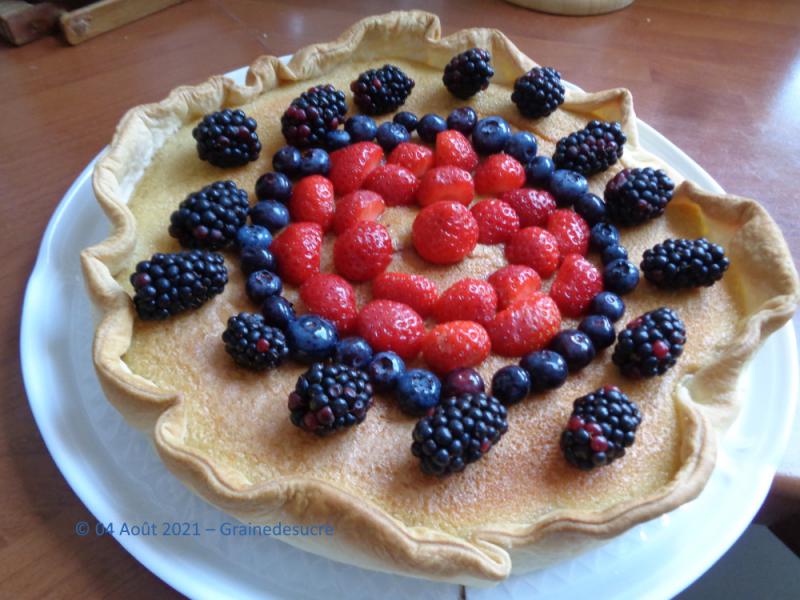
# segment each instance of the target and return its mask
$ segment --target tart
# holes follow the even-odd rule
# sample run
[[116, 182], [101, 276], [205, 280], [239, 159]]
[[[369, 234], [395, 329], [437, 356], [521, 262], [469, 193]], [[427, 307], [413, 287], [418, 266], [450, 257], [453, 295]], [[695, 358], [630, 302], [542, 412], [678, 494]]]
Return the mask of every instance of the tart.
[[[199, 495], [245, 523], [333, 524], [334, 536], [283, 538], [304, 549], [366, 568], [465, 584], [486, 584], [552, 563], [689, 501], [702, 491], [714, 465], [716, 440], [737, 414], [737, 377], [765, 338], [792, 317], [800, 295], [795, 269], [779, 228], [756, 201], [703, 191], [640, 147], [630, 92], [620, 88], [594, 93], [568, 92], [562, 106], [544, 118], [523, 117], [510, 100], [515, 81], [536, 65], [499, 31], [473, 28], [442, 38], [437, 16], [412, 10], [362, 19], [333, 42], [304, 47], [286, 65], [273, 56], [255, 60], [242, 87], [220, 76], [196, 86], [176, 88], [163, 102], [133, 108], [121, 121], [111, 145], [94, 169], [94, 193], [113, 225], [110, 237], [81, 253], [89, 293], [100, 314], [92, 355], [104, 393], [130, 424], [149, 434], [166, 466]], [[289, 362], [265, 373], [243, 370], [230, 360], [220, 339], [229, 316], [252, 309], [234, 252], [224, 250], [228, 286], [201, 306], [161, 322], [138, 319], [128, 278], [138, 263], [156, 253], [182, 250], [166, 227], [180, 200], [214, 181], [228, 179], [249, 191], [284, 142], [280, 118], [292, 101], [311, 86], [330, 84], [343, 91], [363, 73], [391, 62], [416, 82], [401, 110], [446, 115], [458, 106], [473, 105], [479, 116], [500, 115], [518, 131], [532, 131], [539, 140], [539, 155], [552, 155], [559, 140], [595, 119], [619, 122], [627, 140], [622, 156], [609, 168], [588, 178], [590, 190], [602, 196], [608, 182], [623, 169], [652, 167], [668, 174], [677, 185], [663, 217], [622, 230], [622, 242], [633, 260], [668, 238], [705, 238], [724, 247], [731, 266], [722, 281], [705, 289], [663, 290], [644, 281], [624, 299], [630, 319], [666, 305], [679, 312], [689, 335], [678, 363], [659, 377], [628, 380], [612, 362], [610, 348], [560, 387], [507, 407], [508, 431], [480, 461], [449, 478], [424, 475], [409, 449], [415, 424], [390, 397], [379, 393], [363, 423], [321, 439], [290, 423], [285, 403], [307, 366]], [[586, 472], [566, 462], [558, 443], [576, 400], [603, 386], [619, 386], [642, 410], [637, 442], [621, 460]], [[466, 277], [483, 279], [507, 264], [502, 245], [478, 244], [463, 260], [451, 265], [434, 265], [414, 251], [413, 228], [419, 207], [394, 205], [379, 217], [393, 243], [389, 271], [425, 275], [443, 289]], [[205, 114], [236, 107], [257, 121], [261, 155], [243, 165], [225, 170], [198, 159], [192, 131]], [[464, 101], [442, 85], [442, 72], [453, 56], [472, 48], [488, 49], [494, 70], [490, 85]], [[476, 367], [485, 380], [514, 360], [492, 352]], [[323, 237], [320, 270], [333, 271], [335, 235]], [[373, 299], [369, 283], [353, 285], [359, 306]], [[282, 293], [305, 313], [296, 286], [286, 285]], [[578, 322], [564, 317], [564, 327]], [[391, 120], [392, 112], [375, 119]]]

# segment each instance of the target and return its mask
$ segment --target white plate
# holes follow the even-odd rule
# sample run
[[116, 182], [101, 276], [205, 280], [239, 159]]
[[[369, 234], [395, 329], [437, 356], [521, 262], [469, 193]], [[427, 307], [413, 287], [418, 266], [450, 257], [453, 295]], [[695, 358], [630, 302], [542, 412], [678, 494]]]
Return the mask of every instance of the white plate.
[[[48, 226], [25, 294], [21, 330], [21, 364], [30, 405], [47, 447], [66, 480], [100, 523], [116, 523], [115, 538], [142, 564], [180, 592], [195, 598], [315, 598], [319, 597], [376, 598], [458, 598], [459, 587], [367, 571], [333, 562], [268, 538], [229, 538], [213, 532], [194, 537], [133, 537], [119, 534], [120, 523], [188, 521], [213, 528], [230, 519], [191, 493], [165, 469], [145, 436], [129, 428], [101, 394], [91, 361], [92, 316], [78, 264], [80, 250], [107, 237], [109, 224], [92, 195], [91, 164], [78, 177], [58, 206]], [[513, 577], [496, 588], [466, 591], [469, 598], [493, 599], [535, 596], [539, 599], [589, 596], [597, 593], [616, 598], [665, 598], [673, 596], [699, 576], [727, 550], [749, 524], [764, 499], [786, 445], [798, 394], [797, 356], [794, 329], [791, 322], [768, 340], [742, 378], [741, 389], [747, 400], [737, 421], [722, 440], [717, 467], [700, 498], [662, 517], [636, 527], [596, 549], [537, 573]], [[650, 127], [639, 122], [642, 144], [690, 179], [710, 190], [721, 191], [720, 186], [685, 154]], [[245, 69], [230, 74], [243, 82]]]

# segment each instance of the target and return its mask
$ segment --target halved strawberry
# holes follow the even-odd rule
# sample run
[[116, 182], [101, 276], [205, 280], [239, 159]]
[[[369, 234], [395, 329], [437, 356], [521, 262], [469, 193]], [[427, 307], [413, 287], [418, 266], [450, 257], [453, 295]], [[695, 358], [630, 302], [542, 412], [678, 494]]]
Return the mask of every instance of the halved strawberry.
[[530, 297], [541, 289], [541, 279], [536, 271], [530, 267], [522, 265], [507, 265], [494, 272], [487, 279], [497, 293], [498, 306], [501, 310], [520, 300]]
[[419, 178], [427, 171], [434, 166], [434, 155], [432, 150], [426, 146], [421, 145], [408, 142], [403, 142], [394, 148], [390, 154], [387, 161], [390, 164], [397, 164], [406, 168]]
[[319, 315], [332, 321], [336, 326], [339, 335], [346, 335], [354, 330], [358, 314], [355, 292], [351, 284], [338, 275], [318, 273], [308, 278], [300, 287], [299, 293], [309, 312]]
[[357, 282], [368, 281], [384, 271], [391, 261], [393, 250], [391, 238], [386, 228], [380, 223], [368, 221], [359, 221], [337, 238], [334, 244], [334, 265], [338, 273], [351, 281]]
[[469, 171], [473, 171], [478, 164], [479, 160], [478, 156], [469, 140], [460, 132], [455, 130], [446, 130], [437, 134], [435, 145], [435, 154], [436, 166], [446, 166], [451, 165]]
[[579, 254], [571, 254], [566, 256], [556, 275], [550, 290], [550, 296], [554, 299], [562, 314], [568, 317], [578, 318], [585, 313], [594, 297], [603, 290], [603, 282], [601, 273], [594, 265]]
[[447, 289], [441, 296], [434, 307], [433, 314], [437, 322], [458, 321], [475, 321], [484, 325], [493, 319], [497, 310], [498, 301], [496, 292], [490, 283], [481, 279], [465, 278], [458, 281]]
[[436, 264], [452, 264], [463, 260], [477, 245], [479, 231], [477, 223], [468, 209], [463, 205], [456, 202], [444, 202], [437, 202], [422, 209], [415, 218], [412, 228], [412, 242], [419, 255], [429, 262]]
[[288, 283], [295, 285], [299, 285], [314, 274], [320, 271], [323, 232], [319, 224], [306, 222], [299, 223], [290, 223], [272, 242], [270, 249], [276, 259], [280, 276]]
[[293, 222], [313, 222], [319, 224], [322, 228], [323, 232], [329, 230], [332, 224], [335, 210], [334, 189], [331, 181], [320, 175], [312, 175], [298, 180], [293, 187], [289, 207]]
[[439, 297], [437, 286], [432, 280], [420, 275], [404, 273], [388, 272], [379, 275], [372, 281], [372, 298], [377, 299], [387, 299], [407, 304], [423, 317], [428, 317]]
[[470, 209], [479, 226], [479, 243], [488, 244], [494, 244], [505, 243], [513, 233], [517, 231], [520, 227], [519, 219], [512, 207], [501, 200], [490, 198], [477, 203]]
[[560, 256], [560, 252], [556, 238], [547, 231], [538, 227], [528, 227], [518, 231], [512, 235], [509, 242], [505, 248], [505, 254], [509, 264], [518, 264], [532, 267], [537, 273], [546, 278], [553, 274], [558, 267]]
[[402, 166], [394, 164], [384, 164], [374, 169], [364, 181], [363, 188], [376, 192], [382, 196], [387, 206], [406, 206], [414, 203], [415, 195], [419, 185], [419, 180], [411, 171]]
[[475, 191], [480, 195], [497, 195], [521, 187], [525, 182], [525, 174], [523, 166], [515, 159], [509, 155], [502, 153], [489, 155], [477, 168], [475, 172]]
[[431, 169], [423, 175], [417, 194], [417, 200], [420, 206], [425, 207], [440, 201], [453, 201], [468, 206], [474, 197], [475, 190], [472, 177], [469, 172], [454, 166], [445, 166]]
[[495, 318], [486, 328], [491, 339], [493, 352], [505, 357], [519, 357], [531, 352], [543, 349], [560, 330], [561, 316], [554, 300], [545, 294], [537, 292], [530, 298], [514, 303], [508, 308], [498, 313]]
[[376, 144], [369, 142], [359, 142], [335, 151], [330, 154], [330, 161], [331, 165], [328, 177], [332, 182], [337, 196], [344, 195], [359, 189], [370, 172], [376, 168], [384, 157], [383, 150]]
[[511, 206], [517, 214], [522, 228], [533, 226], [541, 227], [545, 226], [547, 219], [557, 208], [556, 200], [548, 191], [529, 188], [520, 188], [503, 193], [500, 198]]
[[385, 211], [385, 204], [381, 196], [375, 192], [367, 190], [358, 190], [343, 197], [336, 203], [333, 224], [333, 228], [336, 234], [340, 235], [358, 221], [375, 221]]
[[447, 323], [439, 324], [429, 331], [422, 342], [422, 353], [426, 363], [434, 371], [440, 374], [444, 374], [456, 369], [477, 366], [487, 358], [491, 350], [490, 338], [485, 329], [480, 324], [470, 321], [452, 321]]
[[572, 209], [559, 209], [549, 216], [547, 222], [547, 230], [556, 238], [562, 257], [571, 254], [579, 254], [584, 256], [588, 253], [590, 234], [590, 228], [587, 222]]

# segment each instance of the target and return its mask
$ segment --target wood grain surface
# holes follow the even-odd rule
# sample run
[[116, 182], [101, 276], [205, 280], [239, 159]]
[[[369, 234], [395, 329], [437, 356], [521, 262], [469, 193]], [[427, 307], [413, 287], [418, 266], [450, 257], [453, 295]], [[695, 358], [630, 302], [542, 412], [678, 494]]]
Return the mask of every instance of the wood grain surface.
[[[0, 47], [0, 597], [173, 597], [178, 595], [143, 568], [111, 538], [79, 538], [72, 531], [77, 520], [91, 518], [59, 474], [38, 433], [24, 391], [19, 368], [19, 321], [22, 297], [47, 220], [74, 178], [112, 136], [115, 125], [127, 108], [164, 97], [175, 85], [196, 82], [251, 62], [257, 55], [290, 53], [307, 43], [329, 40], [360, 17], [396, 8], [421, 6], [440, 15], [446, 33], [470, 26], [498, 27], [537, 62], [558, 67], [569, 80], [589, 90], [625, 86], [633, 92], [637, 114], [686, 151], [730, 192], [759, 199], [782, 227], [796, 261], [800, 258], [800, 220], [797, 199], [798, 164], [800, 163], [800, 4], [794, 0], [637, 0], [631, 7], [613, 14], [584, 18], [540, 14], [499, 1], [429, 1], [341, 0], [324, 4], [307, 1], [197, 0], [186, 2], [74, 47], [47, 37], [22, 48]], [[793, 444], [782, 483], [791, 484], [800, 475], [800, 443]], [[777, 484], [772, 490], [771, 503], [794, 486]]]

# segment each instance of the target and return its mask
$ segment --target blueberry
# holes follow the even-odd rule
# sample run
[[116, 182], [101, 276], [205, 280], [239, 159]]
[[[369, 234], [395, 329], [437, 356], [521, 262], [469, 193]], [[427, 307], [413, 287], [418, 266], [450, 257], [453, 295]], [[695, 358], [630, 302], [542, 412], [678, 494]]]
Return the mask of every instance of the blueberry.
[[266, 270], [260, 270], [252, 273], [248, 276], [246, 284], [246, 292], [248, 297], [255, 303], [261, 303], [269, 296], [279, 295], [282, 290], [282, 283], [280, 278], [275, 274]]
[[285, 203], [291, 198], [292, 186], [290, 179], [284, 173], [268, 172], [259, 177], [255, 185], [255, 189], [256, 195], [259, 200], [273, 200]]
[[537, 150], [537, 141], [534, 135], [526, 131], [522, 131], [512, 134], [504, 146], [504, 152], [510, 155], [516, 159], [523, 165], [527, 165], [536, 156]]
[[398, 379], [405, 371], [405, 364], [401, 357], [393, 352], [380, 352], [374, 356], [367, 369], [371, 381], [376, 391], [383, 392], [391, 392], [395, 387]]
[[553, 339], [550, 344], [550, 349], [561, 355], [564, 359], [570, 372], [579, 371], [588, 365], [596, 355], [596, 351], [588, 335], [581, 331], [572, 329], [565, 329], [558, 333]]
[[302, 158], [300, 150], [292, 146], [284, 146], [277, 151], [273, 157], [272, 165], [276, 171], [285, 175], [290, 178], [294, 178], [298, 175]]
[[328, 153], [321, 148], [311, 148], [304, 150], [301, 154], [301, 160], [298, 175], [302, 177], [313, 175], [327, 175], [330, 169], [330, 161]]
[[334, 360], [336, 361], [358, 369], [364, 369], [371, 361], [373, 357], [373, 351], [368, 342], [364, 339], [360, 337], [349, 337], [341, 340], [337, 343], [334, 352]]
[[492, 395], [498, 399], [502, 404], [507, 405], [515, 404], [525, 398], [530, 392], [530, 386], [531, 382], [529, 373], [522, 367], [515, 365], [509, 365], [498, 370], [492, 378]]
[[625, 305], [621, 298], [612, 292], [604, 291], [596, 295], [592, 300], [589, 307], [589, 312], [592, 314], [607, 316], [612, 322], [618, 321], [623, 315], [625, 311]]
[[275, 271], [277, 266], [274, 256], [269, 250], [264, 248], [249, 247], [242, 250], [240, 254], [240, 263], [241, 269], [245, 275], [249, 275], [254, 272], [262, 270]]
[[330, 131], [326, 134], [325, 145], [329, 152], [332, 152], [347, 146], [351, 143], [351, 136], [345, 129], [337, 129], [336, 130]]
[[618, 295], [624, 295], [634, 290], [638, 284], [640, 278], [639, 269], [632, 263], [625, 259], [618, 259], [604, 266], [603, 274], [604, 288]]
[[606, 219], [606, 206], [604, 200], [598, 196], [592, 193], [585, 193], [578, 198], [574, 204], [574, 210], [591, 226]]
[[476, 370], [469, 368], [460, 368], [449, 372], [444, 378], [442, 389], [442, 396], [445, 397], [455, 396], [467, 393], [480, 393], [485, 391], [485, 385], [481, 376]]
[[531, 392], [542, 392], [560, 387], [566, 380], [568, 373], [567, 364], [561, 355], [551, 350], [543, 350], [530, 353], [523, 357], [519, 364], [530, 376]]
[[396, 399], [400, 408], [404, 413], [415, 416], [422, 416], [439, 403], [441, 392], [441, 382], [432, 372], [422, 369], [412, 369], [400, 375], [397, 381], [395, 392]]
[[603, 264], [608, 264], [619, 259], [627, 259], [628, 255], [627, 250], [623, 246], [616, 244], [607, 246], [603, 251], [601, 255]]
[[237, 247], [241, 250], [248, 248], [259, 248], [268, 249], [272, 241], [272, 236], [269, 230], [265, 227], [258, 225], [246, 225], [238, 229], [236, 236], [236, 241]]
[[447, 129], [447, 125], [444, 119], [436, 114], [430, 113], [423, 116], [419, 121], [417, 125], [417, 133], [422, 140], [428, 143], [435, 143], [436, 137], [439, 133]]
[[418, 117], [413, 113], [406, 111], [401, 111], [396, 114], [393, 118], [393, 122], [398, 124], [404, 127], [409, 133], [413, 132], [416, 128], [418, 123]]
[[620, 238], [619, 230], [612, 224], [601, 222], [592, 226], [590, 233], [590, 249], [597, 252], [602, 252], [606, 247], [619, 244]]
[[549, 188], [550, 179], [555, 169], [554, 163], [550, 157], [544, 156], [535, 156], [525, 167], [525, 171], [527, 183], [534, 187], [545, 188]]
[[573, 204], [584, 194], [588, 191], [588, 180], [582, 175], [574, 171], [563, 169], [559, 169], [554, 171], [550, 179], [550, 189], [560, 206], [569, 206]]
[[377, 142], [383, 149], [386, 154], [390, 153], [395, 147], [401, 143], [410, 141], [410, 134], [403, 126], [393, 122], [384, 122], [378, 127], [377, 134]]
[[585, 333], [589, 338], [597, 351], [607, 348], [613, 344], [615, 340], [615, 332], [614, 327], [611, 321], [608, 317], [598, 314], [585, 317], [579, 324], [579, 330]]
[[494, 154], [502, 151], [511, 135], [511, 129], [508, 123], [502, 117], [496, 116], [489, 116], [478, 121], [472, 134], [472, 142], [475, 149], [478, 153], [485, 154]]
[[249, 212], [250, 218], [253, 224], [265, 227], [273, 234], [289, 224], [290, 219], [290, 215], [286, 205], [274, 200], [263, 200], [258, 202], [250, 208]]
[[293, 304], [283, 297], [278, 295], [268, 296], [263, 302], [261, 306], [261, 312], [267, 325], [285, 330], [288, 326], [295, 318], [295, 313]]
[[290, 322], [286, 331], [286, 340], [293, 358], [300, 362], [309, 363], [324, 360], [331, 356], [338, 340], [338, 336], [335, 325], [325, 318], [312, 314], [306, 314]]
[[473, 108], [469, 107], [460, 107], [453, 110], [447, 118], [446, 122], [448, 129], [456, 130], [466, 136], [471, 136], [477, 122], [477, 114]]
[[377, 133], [377, 124], [373, 119], [365, 115], [354, 115], [345, 121], [345, 131], [349, 134], [352, 143], [368, 141], [373, 141]]

